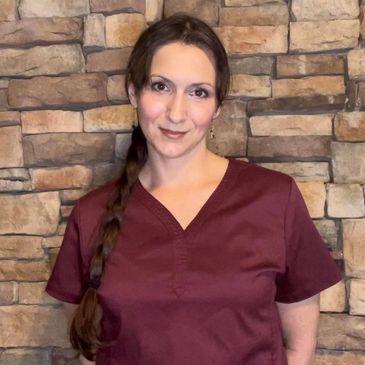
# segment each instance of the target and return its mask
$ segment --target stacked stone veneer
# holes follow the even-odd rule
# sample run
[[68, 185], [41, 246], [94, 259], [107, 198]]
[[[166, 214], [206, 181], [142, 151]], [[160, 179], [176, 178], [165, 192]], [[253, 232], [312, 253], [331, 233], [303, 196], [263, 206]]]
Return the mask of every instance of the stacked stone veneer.
[[44, 286], [50, 272], [50, 265], [61, 243], [68, 215], [75, 201], [89, 190], [116, 176], [124, 160], [135, 115], [123, 90], [123, 75], [130, 50], [141, 31], [161, 16], [184, 10], [202, 18], [215, 28], [229, 53], [233, 79], [230, 96], [219, 119], [214, 122], [216, 139], [208, 146], [218, 154], [241, 157], [270, 168], [282, 171], [295, 177], [315, 223], [344, 273], [344, 280], [321, 296], [321, 317], [316, 364], [347, 365], [365, 364], [365, 221], [364, 193], [365, 173], [365, 30], [364, 14], [365, 1], [351, 0], [295, 0], [289, 1], [253, 0], [164, 0], [2, 0], [0, 6], [0, 331], [0, 365], [76, 364], [67, 341], [66, 324], [59, 303], [44, 293]]

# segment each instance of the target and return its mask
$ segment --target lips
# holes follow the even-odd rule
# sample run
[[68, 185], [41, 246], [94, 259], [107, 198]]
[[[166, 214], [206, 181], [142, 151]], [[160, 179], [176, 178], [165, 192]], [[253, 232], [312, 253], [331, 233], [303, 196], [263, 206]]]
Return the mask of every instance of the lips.
[[164, 136], [168, 137], [170, 139], [174, 139], [176, 140], [181, 138], [188, 132], [171, 131], [173, 130], [165, 129], [160, 127], [160, 129]]

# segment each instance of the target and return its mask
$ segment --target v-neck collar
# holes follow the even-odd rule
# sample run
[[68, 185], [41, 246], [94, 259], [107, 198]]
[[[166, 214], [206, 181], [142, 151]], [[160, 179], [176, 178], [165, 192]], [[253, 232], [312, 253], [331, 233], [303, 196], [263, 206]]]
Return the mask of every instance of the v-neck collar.
[[213, 205], [217, 203], [223, 196], [229, 185], [229, 182], [232, 181], [231, 176], [234, 171], [234, 158], [228, 156], [228, 164], [225, 172], [219, 183], [198, 212], [185, 229], [181, 225], [172, 213], [156, 198], [143, 186], [139, 178], [138, 177], [135, 183], [135, 192], [140, 201], [159, 218], [174, 236], [182, 236], [190, 234], [194, 232], [207, 214], [213, 210]]

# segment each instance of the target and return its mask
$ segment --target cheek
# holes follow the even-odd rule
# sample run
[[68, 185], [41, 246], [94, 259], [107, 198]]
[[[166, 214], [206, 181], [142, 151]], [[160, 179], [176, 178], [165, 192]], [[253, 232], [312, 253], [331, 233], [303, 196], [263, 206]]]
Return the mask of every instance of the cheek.
[[162, 114], [165, 110], [165, 104], [163, 100], [151, 94], [146, 94], [141, 98], [140, 103], [140, 108], [141, 116], [142, 116], [147, 119], [153, 119], [157, 117]]
[[190, 114], [191, 119], [193, 119], [197, 125], [202, 126], [200, 127], [205, 127], [210, 124], [214, 115], [215, 111], [215, 105], [214, 103], [210, 104], [208, 103], [204, 105], [196, 105], [190, 108], [189, 114]]

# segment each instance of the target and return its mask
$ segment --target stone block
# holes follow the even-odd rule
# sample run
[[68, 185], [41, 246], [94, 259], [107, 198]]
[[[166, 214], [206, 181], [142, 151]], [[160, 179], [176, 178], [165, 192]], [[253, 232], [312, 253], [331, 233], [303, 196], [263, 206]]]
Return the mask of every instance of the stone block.
[[362, 187], [358, 184], [328, 184], [328, 216], [336, 218], [353, 218], [362, 217], [365, 215], [364, 196]]
[[346, 291], [344, 281], [340, 281], [340, 282], [328, 288], [320, 293], [320, 310], [323, 312], [344, 312], [346, 308]]
[[42, 166], [72, 164], [85, 164], [90, 163], [112, 161], [114, 157], [114, 139], [112, 135], [107, 133], [58, 133], [56, 134], [49, 134], [31, 135], [23, 137], [25, 164], [28, 166]]
[[109, 106], [87, 110], [83, 112], [84, 114], [84, 130], [88, 132], [113, 131], [131, 131], [133, 122], [137, 118], [135, 110], [130, 104], [126, 105], [121, 105]]
[[0, 307], [0, 316], [2, 319], [2, 330], [0, 333], [0, 347], [39, 347], [54, 346], [65, 347], [69, 346], [69, 341], [67, 335], [67, 322], [65, 318], [64, 312], [62, 307], [43, 306], [31, 305], [14, 305], [10, 306], [4, 306]]
[[132, 47], [135, 43], [139, 36], [146, 27], [145, 19], [143, 15], [135, 13], [131, 14], [126, 13], [122, 14], [117, 14], [106, 17], [105, 30], [106, 28], [106, 43], [107, 47], [114, 48]]
[[360, 25], [359, 20], [334, 20], [330, 21], [319, 21], [297, 22], [290, 22], [290, 52], [302, 53], [307, 52], [325, 51], [329, 50], [353, 48], [357, 45], [358, 41]]
[[255, 25], [272, 26], [285, 24], [286, 26], [289, 21], [289, 12], [287, 4], [277, 4], [268, 4], [265, 6], [239, 7], [221, 7], [219, 11], [219, 26], [246, 26]]
[[253, 136], [262, 136], [279, 135], [284, 136], [307, 135], [332, 135], [332, 115], [328, 114], [318, 115], [284, 115], [262, 116], [254, 116], [250, 118], [250, 127]]
[[103, 14], [91, 14], [85, 17], [84, 26], [84, 34], [83, 43], [84, 47], [89, 48], [97, 48], [106, 46], [105, 33], [105, 18]]
[[116, 158], [125, 161], [128, 149], [131, 143], [131, 133], [118, 133], [116, 136], [116, 144], [115, 148], [116, 154]]
[[7, 111], [9, 109], [8, 98], [8, 90], [6, 89], [0, 89], [0, 111]]
[[146, 0], [145, 3], [146, 8], [145, 9], [145, 18], [147, 23], [152, 23], [162, 19], [163, 11], [163, 0]]
[[50, 296], [45, 292], [46, 282], [23, 282], [19, 284], [19, 304], [24, 304], [28, 305], [35, 304], [55, 304], [59, 301]]
[[14, 180], [25, 181], [29, 180], [30, 177], [29, 176], [28, 170], [23, 168], [11, 168], [9, 169], [0, 169], [0, 179], [5, 179]]
[[287, 174], [293, 177], [298, 181], [321, 181], [326, 182], [330, 180], [329, 173], [329, 168], [327, 162], [283, 162], [277, 163], [258, 163], [257, 164], [267, 168]]
[[0, 127], [11, 126], [20, 124], [20, 113], [15, 111], [3, 111], [1, 112], [0, 113]]
[[[117, 163], [98, 164], [93, 166], [93, 179], [91, 185], [91, 186], [96, 187], [100, 186], [110, 181], [115, 180], [120, 177], [122, 168], [122, 164], [117, 162]], [[116, 139], [116, 141], [118, 141], [118, 136], [121, 134], [117, 134]], [[130, 134], [122, 134], [128, 136], [130, 139]], [[116, 146], [117, 144], [118, 142], [116, 142]]]
[[0, 236], [0, 258], [5, 259], [35, 259], [44, 257], [44, 252], [42, 248], [42, 237], [30, 236], [23, 236], [12, 235], [8, 236]]
[[82, 113], [78, 112], [58, 110], [39, 110], [37, 111], [25, 111], [21, 113], [22, 130], [23, 134], [38, 134], [45, 133], [68, 132], [83, 132], [83, 120]]
[[269, 76], [240, 75], [233, 75], [229, 93], [230, 96], [239, 96], [246, 97], [250, 98], [271, 97], [271, 81]]
[[324, 208], [326, 196], [325, 185], [323, 182], [297, 182], [298, 187], [304, 199], [308, 209], [309, 213], [312, 218], [322, 218], [324, 215]]
[[108, 76], [107, 90], [107, 94], [109, 101], [124, 101], [128, 100], [128, 96], [127, 95], [124, 87], [125, 77], [124, 75], [113, 75], [109, 77]]
[[125, 13], [126, 12], [137, 12], [144, 13], [145, 7], [145, 0], [90, 0], [90, 6], [92, 12], [96, 12], [111, 13], [116, 11]]
[[75, 17], [73, 18], [30, 18], [17, 21], [7, 22], [0, 22], [0, 45], [5, 46], [13, 46], [35, 44], [39, 44], [63, 42], [81, 42], [83, 35], [83, 23], [81, 19]]
[[61, 217], [63, 220], [68, 218], [70, 215], [73, 207], [71, 206], [61, 206]]
[[338, 238], [339, 232], [338, 234], [339, 229], [336, 225], [335, 221], [331, 220], [323, 219], [321, 220], [315, 220], [314, 223], [321, 236], [326, 244], [328, 248], [331, 252], [338, 250]]
[[350, 313], [352, 315], [365, 315], [365, 280], [357, 279], [353, 279], [351, 280], [350, 281], [350, 295], [349, 299]]
[[208, 148], [212, 151], [222, 156], [241, 156], [246, 155], [247, 141], [247, 135], [245, 103], [238, 100], [227, 101], [224, 102], [220, 115], [217, 118], [213, 120], [213, 124], [215, 139], [207, 138]]
[[323, 75], [344, 74], [344, 60], [342, 56], [329, 54], [310, 54], [304, 55], [281, 55], [277, 56], [276, 68], [277, 78], [309, 76], [316, 75]]
[[9, 84], [9, 104], [12, 108], [19, 109], [34, 107], [48, 107], [67, 106], [67, 108], [78, 108], [93, 105], [102, 105], [107, 103], [106, 89], [107, 87], [107, 75], [102, 73], [93, 73], [89, 74], [75, 74], [63, 77], [48, 77], [44, 76], [36, 77], [28, 80], [12, 79]]
[[58, 248], [61, 246], [63, 239], [63, 237], [61, 236], [53, 236], [49, 237], [44, 237], [42, 240], [42, 247], [47, 248]]
[[360, 350], [364, 348], [365, 344], [365, 318], [352, 316], [345, 314], [322, 314], [320, 318], [318, 336], [318, 348], [325, 348], [343, 350]]
[[365, 362], [365, 355], [359, 352], [343, 351], [327, 350], [321, 349], [317, 351], [315, 359], [315, 365], [345, 365], [343, 364], [350, 365], [363, 365]]
[[365, 4], [362, 4], [360, 8], [360, 19], [361, 23], [360, 28], [360, 32], [362, 41], [364, 41], [365, 39]]
[[274, 61], [273, 57], [265, 56], [261, 57], [259, 56], [250, 56], [252, 57], [236, 58], [230, 58], [229, 61], [230, 70], [232, 74], [238, 74], [259, 75], [272, 75]]
[[73, 203], [87, 193], [88, 189], [84, 188], [83, 189], [79, 189], [61, 190], [60, 193], [60, 197], [62, 204], [69, 204]]
[[301, 97], [317, 95], [323, 95], [327, 96], [334, 95], [345, 94], [346, 90], [345, 91], [344, 76], [313, 76], [309, 77], [305, 77], [300, 79], [288, 79], [272, 80], [272, 98], [293, 97]]
[[30, 181], [20, 181], [4, 180], [0, 180], [0, 191], [5, 192], [16, 192], [27, 191], [31, 191], [31, 185]]
[[52, 365], [80, 365], [80, 363], [77, 356], [78, 355], [76, 351], [72, 349], [67, 348], [53, 348], [52, 355]]
[[[18, 286], [16, 282], [1, 282], [0, 285], [0, 306], [14, 304], [18, 299]], [[0, 360], [1, 362], [1, 358], [0, 356]]]
[[71, 2], [68, 0], [20, 0], [18, 9], [21, 18], [31, 18], [54, 17], [70, 17], [86, 15], [90, 13], [89, 4], [89, 0], [74, 0]]
[[126, 70], [127, 64], [131, 51], [130, 46], [125, 48], [117, 49], [111, 49], [98, 52], [94, 52], [87, 55], [87, 72], [109, 72], [107, 73], [123, 72]]
[[248, 101], [247, 106], [248, 115], [281, 114], [319, 112], [328, 112], [334, 110], [341, 110], [344, 108], [345, 100], [345, 95], [334, 95], [329, 96], [320, 95], [301, 97], [274, 98]]
[[337, 113], [334, 123], [335, 133], [337, 141], [347, 141], [356, 142], [365, 141], [365, 112], [352, 112], [344, 113], [346, 112]]
[[0, 211], [0, 234], [20, 234], [47, 235], [52, 234], [56, 231], [58, 223], [60, 203], [58, 192], [41, 192], [43, 193], [25, 194], [19, 194], [15, 195], [7, 194], [2, 194], [0, 197], [0, 204], [2, 208]]
[[218, 27], [214, 29], [220, 38], [226, 50], [229, 55], [250, 54], [260, 53], [261, 54], [269, 54], [286, 53], [288, 49], [288, 39], [287, 41], [288, 27], [285, 25], [280, 25], [276, 26], [245, 26], [247, 27], [228, 26]]
[[32, 180], [32, 188], [35, 190], [49, 190], [73, 188], [80, 188], [87, 187], [90, 183], [92, 179], [92, 170], [88, 167], [80, 165], [73, 165], [75, 166], [59, 167], [44, 168], [34, 169], [30, 169]]
[[32, 365], [40, 365], [38, 364], [47, 365], [51, 365], [49, 351], [42, 349], [30, 349], [14, 348], [12, 349], [6, 349], [1, 353], [0, 358], [0, 365], [25, 365], [23, 364]]
[[[18, 126], [0, 127], [0, 168], [13, 167], [19, 167], [23, 166], [23, 158], [22, 139], [22, 135], [21, 128]], [[11, 151], [11, 153], [8, 152]]]
[[334, 182], [337, 183], [358, 183], [363, 184], [365, 181], [365, 143], [355, 143], [335, 142], [335, 141], [331, 143], [333, 172]]
[[[365, 108], [365, 82], [360, 82], [358, 86], [358, 105], [360, 106], [361, 110], [364, 110]], [[0, 103], [1, 105], [1, 100]], [[1, 95], [0, 97], [1, 99]]]
[[259, 158], [296, 159], [304, 160], [309, 158], [316, 159], [330, 158], [330, 147], [331, 137], [325, 136], [269, 136], [265, 137], [248, 137], [248, 157]]
[[18, 19], [17, 4], [17, 0], [2, 0], [0, 10], [0, 21], [2, 22], [4, 21], [9, 22]]
[[0, 280], [5, 281], [15, 280], [16, 281], [36, 281], [47, 280], [50, 273], [49, 270], [49, 265], [44, 261], [37, 261], [15, 260], [2, 260], [0, 268]]
[[336, 0], [336, 3], [326, 0], [292, 0], [292, 6], [291, 10], [293, 15], [293, 18], [297, 21], [320, 20], [328, 20], [349, 19], [353, 19], [358, 18], [359, 14], [359, 4], [358, 0]]
[[164, 3], [163, 15], [166, 17], [170, 16], [178, 12], [185, 12], [197, 17], [202, 20], [209, 24], [210, 26], [214, 26], [218, 24], [220, 1], [218, 0], [205, 0], [187, 1], [165, 0]]
[[345, 264], [345, 272], [347, 276], [352, 277], [361, 278], [365, 278], [365, 242], [364, 238], [365, 230], [365, 219], [347, 219], [342, 221], [343, 229], [343, 244]]
[[225, 0], [225, 5], [228, 6], [244, 6], [261, 5], [265, 4], [274, 3], [285, 4], [285, 0]]
[[365, 49], [354, 49], [349, 52], [347, 57], [348, 59], [348, 71], [350, 79], [359, 80], [365, 80]]

